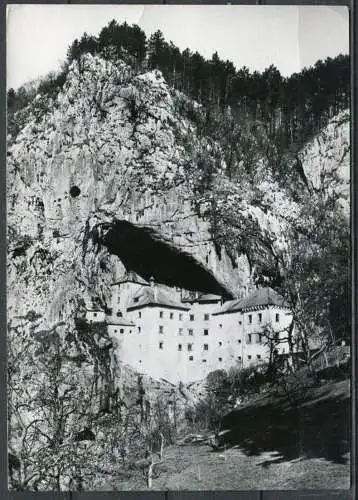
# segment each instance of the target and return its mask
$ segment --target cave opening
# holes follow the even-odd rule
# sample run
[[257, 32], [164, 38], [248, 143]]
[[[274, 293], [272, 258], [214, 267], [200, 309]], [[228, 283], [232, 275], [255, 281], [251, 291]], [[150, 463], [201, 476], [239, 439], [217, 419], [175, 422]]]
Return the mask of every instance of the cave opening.
[[159, 237], [157, 233], [150, 228], [139, 227], [126, 221], [120, 220], [114, 222], [106, 232], [101, 243], [106, 247], [110, 253], [118, 256], [127, 270], [133, 270], [147, 280], [153, 276], [157, 282], [173, 287], [179, 287], [184, 289], [221, 295], [226, 299], [234, 298], [229, 290], [215, 278], [215, 276], [192, 256], [185, 252], [179, 250]]
[[80, 188], [78, 186], [74, 185], [70, 188], [70, 193], [71, 197], [75, 197], [74, 198], [79, 196], [81, 192]]

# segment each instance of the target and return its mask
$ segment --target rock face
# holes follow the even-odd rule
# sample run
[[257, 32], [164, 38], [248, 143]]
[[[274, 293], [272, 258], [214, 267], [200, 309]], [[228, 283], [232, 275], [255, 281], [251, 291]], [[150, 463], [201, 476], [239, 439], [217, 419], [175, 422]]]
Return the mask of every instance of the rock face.
[[303, 169], [311, 189], [327, 195], [334, 193], [337, 195], [347, 217], [349, 217], [350, 205], [350, 119], [349, 111], [345, 111], [334, 117], [326, 127], [309, 143], [304, 147], [299, 156], [302, 163]]
[[[182, 117], [174, 101], [174, 97], [159, 71], [138, 75], [121, 61], [115, 64], [95, 56], [87, 55], [71, 64], [63, 91], [54, 99], [38, 95], [29, 107], [26, 124], [16, 137], [9, 137], [8, 160], [8, 311], [10, 323], [17, 316], [26, 317], [31, 312], [36, 312], [36, 321], [28, 322], [33, 330], [49, 329], [63, 320], [70, 328], [74, 327], [74, 317], [80, 314], [85, 302], [92, 301], [102, 306], [109, 305], [110, 285], [124, 270], [123, 262], [105, 246], [107, 234], [118, 221], [126, 221], [135, 227], [151, 231], [152, 237], [177, 253], [190, 257], [192, 265], [208, 275], [212, 283], [233, 295], [248, 278], [255, 263], [249, 261], [245, 254], [228, 256], [225, 250], [214, 245], [211, 224], [197, 206], [193, 183], [196, 167], [189, 150], [204, 146], [192, 123]], [[347, 206], [349, 154], [348, 113], [342, 113], [299, 154], [311, 189], [331, 189], [333, 176], [336, 183], [333, 187]], [[296, 203], [287, 199], [284, 192], [267, 176], [258, 181], [256, 189], [261, 198], [261, 207], [252, 204], [240, 186], [235, 186], [236, 192], [245, 199], [241, 204], [242, 222], [239, 236], [244, 237], [247, 231], [245, 224], [255, 220], [262, 234], [280, 246], [287, 225], [298, 213]], [[230, 213], [232, 199], [225, 200], [225, 211]], [[121, 242], [120, 230], [114, 237]], [[198, 290], [204, 284], [197, 282]]]
[[[103, 303], [108, 302], [109, 284], [124, 270], [120, 259], [94, 244], [91, 238], [93, 227], [98, 236], [102, 224], [108, 225], [118, 220], [125, 220], [139, 227], [151, 228], [158, 239], [194, 257], [197, 262], [213, 273], [226, 289], [233, 290], [245, 278], [248, 271], [247, 261], [242, 256], [239, 268], [233, 272], [232, 263], [223, 251], [220, 262], [212, 241], [209, 224], [198, 216], [193, 209], [193, 194], [185, 166], [191, 159], [175, 136], [188, 134], [193, 127], [177, 114], [168, 88], [160, 73], [156, 71], [136, 76], [124, 63], [116, 66], [99, 58], [88, 55], [79, 63], [73, 62], [63, 90], [55, 100], [50, 100], [39, 118], [30, 108], [27, 123], [16, 138], [11, 139], [8, 151], [8, 210], [10, 259], [8, 272], [10, 316], [33, 310], [42, 315], [42, 327], [46, 329], [61, 319], [70, 320], [82, 299], [98, 296]], [[41, 97], [37, 96], [34, 104], [41, 109]]]

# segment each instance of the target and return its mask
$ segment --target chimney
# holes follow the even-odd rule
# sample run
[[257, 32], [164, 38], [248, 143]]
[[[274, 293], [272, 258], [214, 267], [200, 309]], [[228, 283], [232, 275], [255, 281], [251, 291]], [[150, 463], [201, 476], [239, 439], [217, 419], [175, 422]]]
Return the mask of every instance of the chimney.
[[158, 294], [157, 283], [155, 281], [153, 276], [152, 276], [149, 281], [150, 285], [153, 291], [153, 296], [155, 304], [157, 302]]

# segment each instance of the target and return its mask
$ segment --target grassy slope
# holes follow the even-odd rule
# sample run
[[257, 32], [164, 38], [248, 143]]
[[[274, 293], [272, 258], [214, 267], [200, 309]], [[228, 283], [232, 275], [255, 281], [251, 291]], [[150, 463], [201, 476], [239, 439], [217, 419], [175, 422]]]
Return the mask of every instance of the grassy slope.
[[[280, 399], [266, 396], [243, 408], [232, 413], [225, 422], [230, 430], [226, 437], [232, 447], [224, 451], [215, 452], [206, 444], [174, 446], [168, 447], [165, 452], [165, 461], [160, 467], [160, 475], [153, 480], [153, 490], [272, 489], [349, 489], [350, 479], [349, 440], [350, 387], [349, 380], [327, 384], [317, 389], [310, 390], [303, 404], [294, 410]], [[144, 477], [137, 471], [126, 480], [115, 479], [107, 488], [121, 490], [139, 490], [146, 489]]]

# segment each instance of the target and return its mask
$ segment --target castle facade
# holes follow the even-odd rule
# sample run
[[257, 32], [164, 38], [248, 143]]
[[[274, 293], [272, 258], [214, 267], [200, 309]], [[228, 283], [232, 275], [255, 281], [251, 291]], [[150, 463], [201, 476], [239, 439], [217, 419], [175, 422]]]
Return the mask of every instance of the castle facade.
[[112, 299], [110, 314], [97, 310], [88, 309], [86, 317], [88, 322], [104, 322], [117, 347], [119, 359], [139, 372], [149, 375], [154, 378], [163, 378], [173, 383], [182, 382], [187, 383], [202, 379], [210, 372], [219, 369], [227, 370], [232, 367], [245, 367], [267, 361], [270, 357], [288, 353], [287, 331], [292, 321], [292, 316], [282, 297], [270, 288], [254, 289], [242, 298], [225, 302], [219, 295], [196, 292], [187, 293], [155, 283], [154, 278], [148, 282], [130, 270], [117, 282], [112, 284]]

